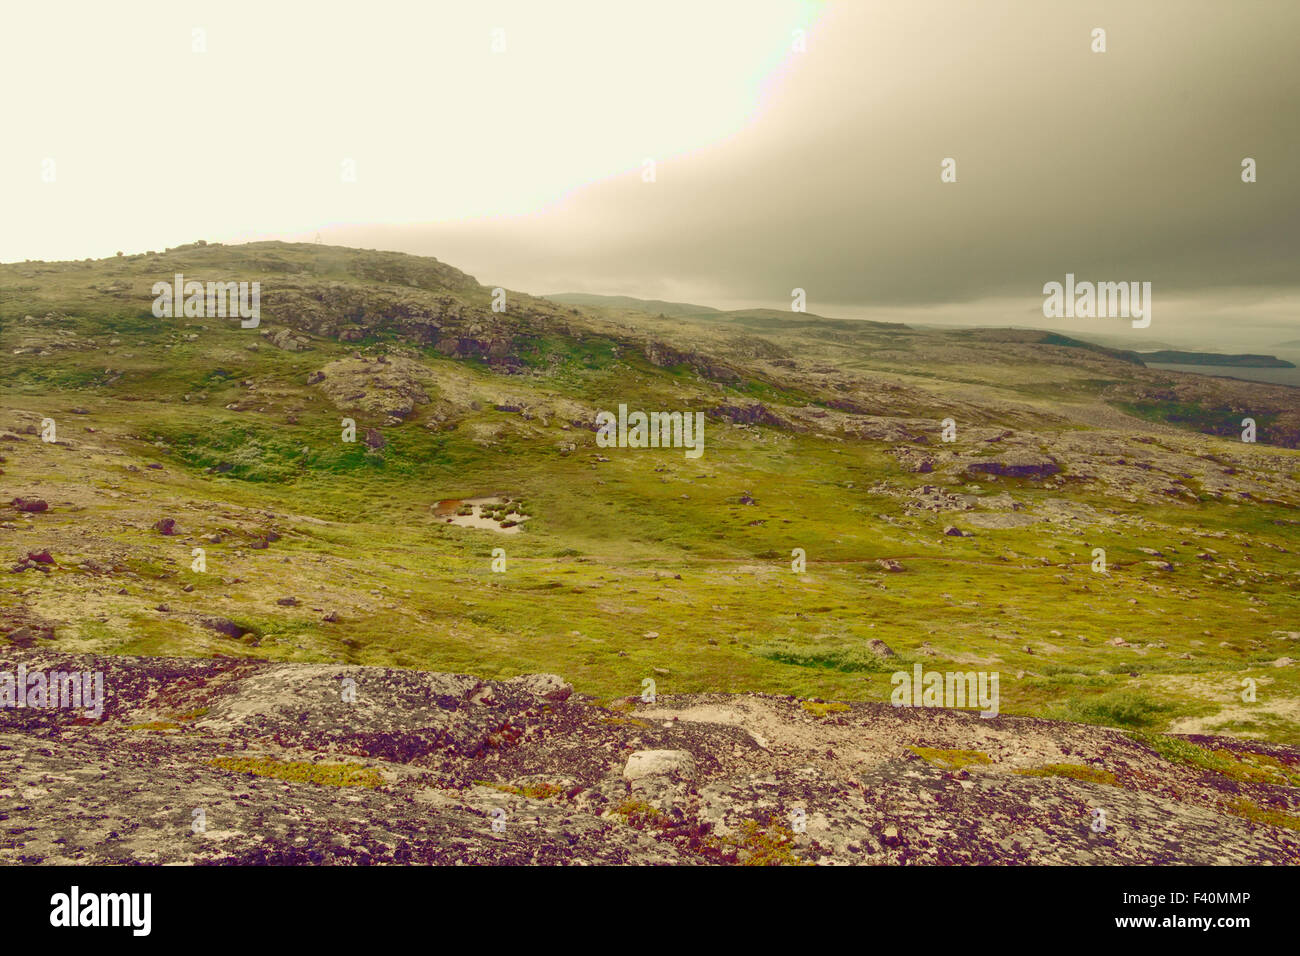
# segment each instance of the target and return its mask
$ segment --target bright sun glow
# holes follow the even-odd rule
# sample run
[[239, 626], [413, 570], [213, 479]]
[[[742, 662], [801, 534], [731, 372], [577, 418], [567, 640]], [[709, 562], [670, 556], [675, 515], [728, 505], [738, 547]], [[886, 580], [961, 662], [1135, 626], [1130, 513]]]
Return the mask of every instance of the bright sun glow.
[[[743, 128], [761, 109], [764, 85], [790, 50], [793, 30], [808, 27], [813, 9], [797, 0], [763, 2], [615, 4], [598, 1], [550, 7], [536, 3], [392, 5], [227, 3], [193, 6], [162, 2], [134, 9], [130, 17], [101, 4], [14, 6], [0, 42], [0, 77], [6, 90], [6, 147], [0, 155], [4, 216], [0, 260], [100, 256], [204, 238], [216, 240], [319, 229], [339, 222], [401, 223], [529, 214], [584, 185], [614, 176], [638, 173], [645, 157], [660, 160], [719, 141]], [[60, 36], [59, 64], [47, 48], [21, 40], [23, 36]], [[355, 169], [355, 182], [344, 181], [346, 161]], [[41, 181], [50, 159], [55, 181]]]

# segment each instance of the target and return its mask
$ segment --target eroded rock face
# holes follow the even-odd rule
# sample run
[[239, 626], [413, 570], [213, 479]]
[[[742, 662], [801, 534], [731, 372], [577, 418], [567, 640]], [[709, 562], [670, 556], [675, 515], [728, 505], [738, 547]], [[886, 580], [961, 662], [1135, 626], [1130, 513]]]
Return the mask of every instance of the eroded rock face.
[[[0, 707], [0, 863], [509, 863], [738, 863], [1300, 863], [1300, 834], [1232, 813], [1243, 802], [1295, 815], [1300, 787], [1238, 780], [1168, 760], [1119, 731], [1043, 720], [872, 704], [833, 705], [760, 695], [693, 695], [597, 705], [554, 675], [526, 675], [499, 683], [462, 675], [351, 666], [287, 664], [241, 659], [105, 658], [7, 646], [0, 653], [0, 675], [57, 671], [102, 673], [102, 715], [71, 708]], [[1212, 749], [1253, 750], [1300, 774], [1300, 749], [1211, 738], [1188, 738]], [[1092, 780], [1048, 772], [1058, 765], [1073, 766]]]
[[770, 425], [782, 427], [789, 427], [790, 423], [774, 414], [766, 407], [759, 402], [745, 407], [728, 405], [724, 405], [709, 409], [707, 414], [716, 418], [720, 418], [733, 423]]

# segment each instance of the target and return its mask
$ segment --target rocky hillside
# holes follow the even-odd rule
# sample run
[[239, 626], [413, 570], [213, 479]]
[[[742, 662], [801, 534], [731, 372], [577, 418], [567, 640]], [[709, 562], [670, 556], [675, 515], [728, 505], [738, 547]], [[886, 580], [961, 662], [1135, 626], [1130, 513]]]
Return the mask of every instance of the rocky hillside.
[[[852, 415], [917, 415], [932, 411], [936, 395], [923, 379], [939, 368], [956, 380], [1008, 386], [1026, 398], [1042, 385], [1041, 367], [1054, 369], [1056, 397], [1071, 400], [1099, 392], [1110, 404], [1214, 435], [1236, 434], [1241, 415], [1255, 416], [1273, 446], [1300, 446], [1300, 407], [1293, 389], [1146, 369], [1131, 351], [1108, 349], [1059, 334], [1026, 330], [917, 330], [898, 323], [846, 321], [771, 310], [664, 316], [629, 308], [576, 307], [511, 290], [495, 288], [431, 257], [303, 244], [266, 242], [235, 246], [197, 244], [97, 261], [0, 265], [0, 318], [14, 374], [30, 381], [30, 369], [56, 357], [87, 370], [77, 376], [86, 384], [113, 385], [140, 378], [134, 362], [112, 363], [92, 377], [78, 357], [94, 351], [131, 360], [129, 343], [156, 342], [185, 362], [235, 343], [247, 349], [249, 335], [229, 337], [230, 320], [183, 316], [159, 322], [151, 314], [153, 284], [179, 274], [196, 281], [260, 281], [262, 319], [256, 334], [270, 346], [290, 353], [322, 349], [326, 343], [410, 347], [507, 375], [523, 375], [558, 385], [575, 363], [597, 368], [617, 356], [671, 372], [686, 372], [717, 389], [731, 389], [752, 398], [740, 414], [714, 400], [714, 415], [734, 421], [781, 423], [839, 435], [844, 420], [809, 413], [826, 407]], [[963, 396], [969, 420], [983, 424], [1061, 424], [1061, 416], [1017, 409], [970, 394]], [[751, 410], [759, 396], [770, 398], [779, 408]], [[412, 414], [401, 401], [393, 409], [401, 419]], [[901, 381], [895, 375], [918, 372], [923, 378]], [[876, 374], [863, 375], [865, 360]]]
[[[1300, 521], [1300, 391], [1149, 369], [1129, 352], [1084, 343], [1067, 335], [1011, 329], [933, 330], [766, 310], [661, 317], [649, 303], [562, 304], [494, 286], [432, 258], [306, 244], [256, 243], [244, 246], [196, 245], [105, 260], [0, 265], [0, 650], [18, 652], [199, 659], [467, 673], [491, 682], [536, 672], [564, 674], [579, 693], [606, 700], [637, 693], [648, 678], [671, 700], [712, 693], [888, 702], [892, 672], [913, 668], [1000, 673], [1002, 713], [1156, 734], [1213, 735], [1292, 746], [1300, 737], [1300, 562], [1294, 536]], [[194, 281], [259, 281], [262, 319], [255, 329], [227, 317], [152, 314], [152, 286], [179, 273]], [[703, 415], [703, 452], [598, 445], [596, 415], [623, 406]], [[1242, 418], [1257, 422], [1257, 442], [1242, 441]]]
[[1092, 863], [1300, 864], [1300, 750], [1213, 738], [1137, 737], [1115, 730], [1042, 720], [757, 695], [676, 695], [648, 703], [635, 698], [596, 702], [553, 675], [526, 675], [507, 681], [385, 668], [270, 664], [256, 661], [111, 658], [11, 651], [0, 657], [0, 672], [102, 671], [107, 702], [99, 719], [66, 710], [0, 709], [0, 863], [545, 863], [740, 864], [761, 865]]

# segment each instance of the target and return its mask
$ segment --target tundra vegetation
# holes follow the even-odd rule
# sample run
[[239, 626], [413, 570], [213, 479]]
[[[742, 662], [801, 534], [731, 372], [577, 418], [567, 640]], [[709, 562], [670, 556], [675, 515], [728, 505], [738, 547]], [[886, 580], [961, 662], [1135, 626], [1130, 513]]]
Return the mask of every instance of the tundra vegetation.
[[[506, 313], [491, 312], [491, 288], [438, 260], [393, 253], [278, 242], [233, 246], [206, 244], [104, 260], [0, 265], [0, 464], [7, 568], [0, 582], [0, 633], [9, 644], [104, 655], [231, 656], [470, 673], [489, 679], [553, 671], [594, 697], [636, 696], [649, 676], [660, 693], [760, 692], [829, 701], [888, 701], [894, 670], [999, 671], [1002, 714], [1052, 717], [1151, 733], [1210, 733], [1282, 743], [1300, 740], [1300, 558], [1300, 400], [1295, 389], [1149, 369], [1135, 356], [1051, 333], [988, 329], [941, 331], [774, 311], [646, 310], [565, 304], [510, 291]], [[674, 448], [598, 448], [595, 413], [620, 406], [704, 412], [708, 440], [696, 461]], [[261, 326], [252, 330], [229, 318], [154, 317], [150, 287], [180, 272], [198, 281], [261, 283]], [[1258, 441], [1241, 442], [1242, 418], [1257, 421]], [[834, 703], [805, 708], [816, 719], [835, 719]], [[1106, 551], [1106, 573], [1093, 572], [1095, 548]], [[945, 418], [956, 422], [956, 441], [940, 439]], [[791, 570], [794, 548], [806, 552], [806, 568]]]

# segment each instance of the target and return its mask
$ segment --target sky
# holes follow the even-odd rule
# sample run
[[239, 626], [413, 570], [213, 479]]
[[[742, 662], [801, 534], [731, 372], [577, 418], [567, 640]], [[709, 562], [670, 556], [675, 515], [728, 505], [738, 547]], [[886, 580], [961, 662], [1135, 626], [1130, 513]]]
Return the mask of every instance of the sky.
[[[1096, 2], [706, 0], [499, 2], [172, 2], [113, 7], [96, 2], [9, 5], [0, 37], [0, 89], [7, 91], [0, 165], [0, 261], [97, 257], [192, 242], [299, 239], [433, 255], [490, 284], [533, 293], [592, 292], [740, 307], [788, 308], [796, 286], [816, 314], [913, 322], [1030, 326], [1245, 352], [1300, 336], [1300, 5], [1289, 0]], [[1122, 319], [1044, 319], [1042, 286], [1069, 273], [1081, 280], [1152, 282], [1152, 325], [1139, 331]], [[1256, 182], [1241, 181], [1244, 158], [1256, 160]], [[954, 159], [956, 182], [941, 182], [941, 163]], [[1105, 52], [1094, 52], [1094, 29], [1105, 29]]]

